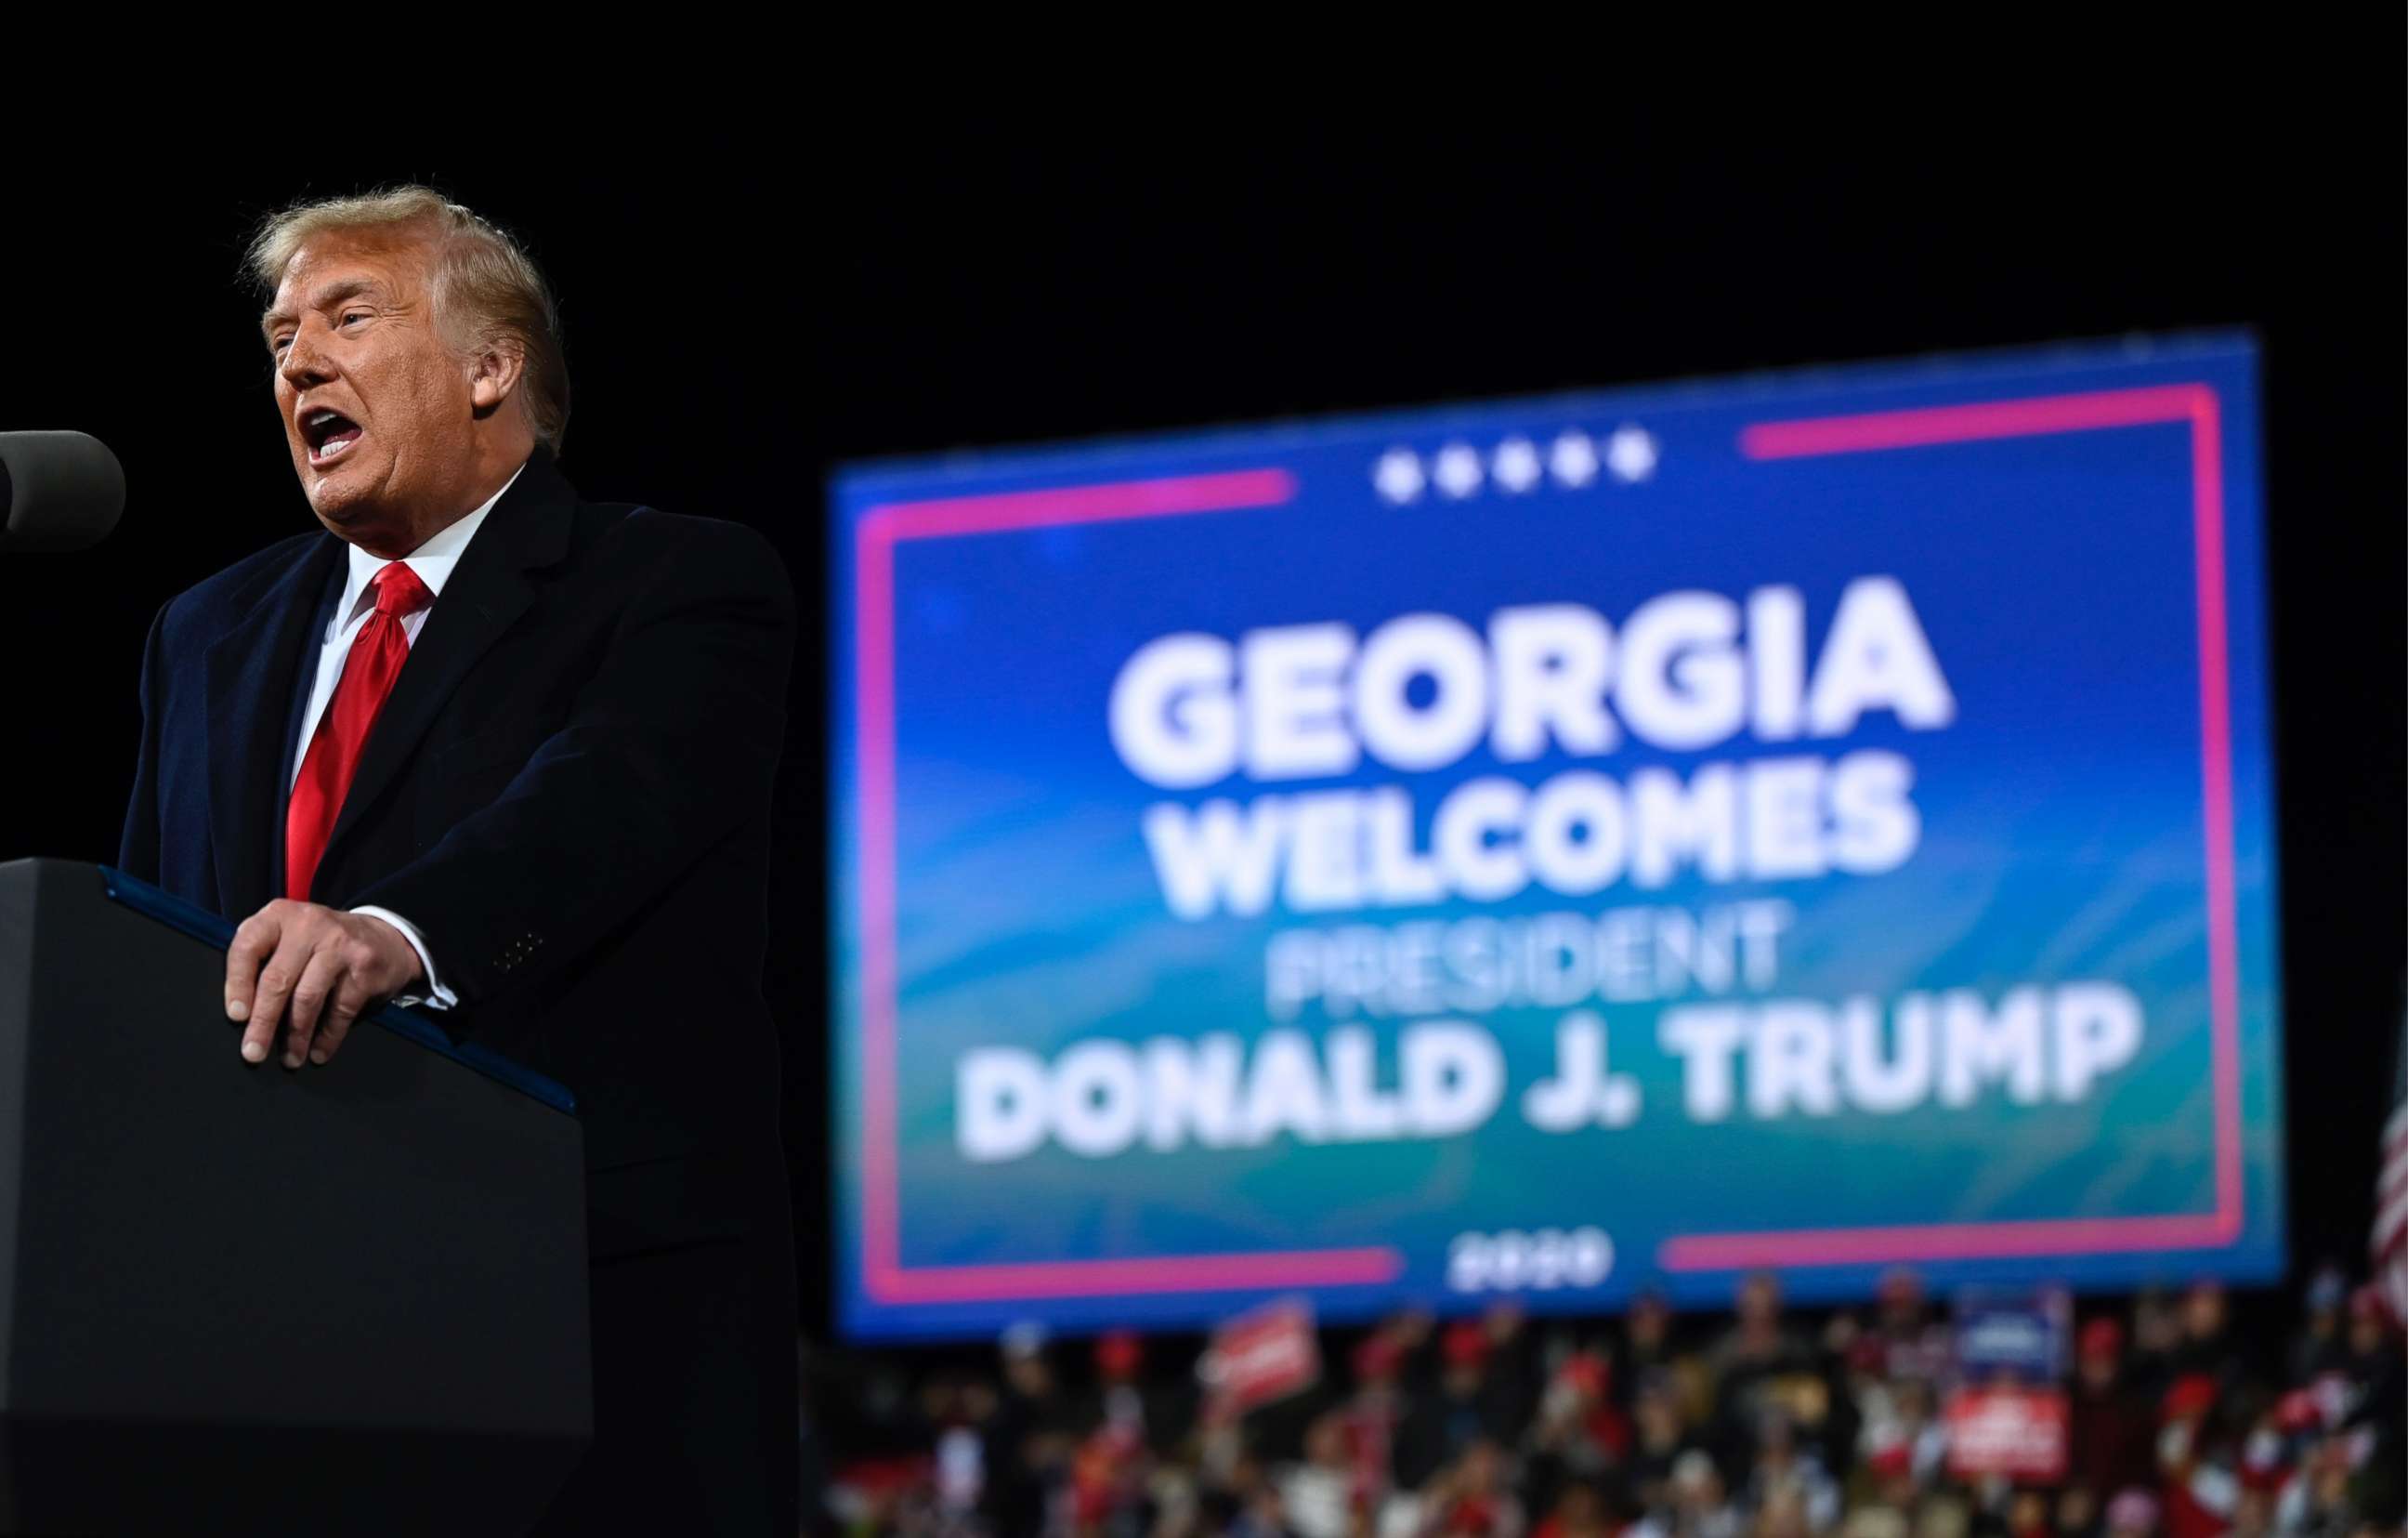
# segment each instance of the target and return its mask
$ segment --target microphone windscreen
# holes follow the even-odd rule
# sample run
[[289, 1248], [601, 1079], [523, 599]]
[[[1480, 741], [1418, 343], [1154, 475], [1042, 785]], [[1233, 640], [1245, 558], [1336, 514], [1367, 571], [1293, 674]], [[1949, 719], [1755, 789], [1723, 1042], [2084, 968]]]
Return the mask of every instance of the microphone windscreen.
[[122, 470], [114, 453], [95, 438], [74, 431], [22, 431], [0, 433], [0, 499], [6, 499], [7, 519], [0, 530], [0, 552], [70, 552], [93, 544], [112, 531], [122, 512], [126, 493]]

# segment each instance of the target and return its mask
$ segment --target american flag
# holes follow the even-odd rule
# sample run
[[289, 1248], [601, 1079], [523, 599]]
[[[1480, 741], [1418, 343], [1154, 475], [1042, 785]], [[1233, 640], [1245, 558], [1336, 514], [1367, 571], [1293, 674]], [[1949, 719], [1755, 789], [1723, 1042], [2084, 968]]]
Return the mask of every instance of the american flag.
[[2408, 1010], [2403, 1010], [2401, 1040], [2396, 1054], [2394, 1108], [2383, 1129], [2375, 1221], [2371, 1241], [2374, 1278], [2395, 1319], [2408, 1326]]

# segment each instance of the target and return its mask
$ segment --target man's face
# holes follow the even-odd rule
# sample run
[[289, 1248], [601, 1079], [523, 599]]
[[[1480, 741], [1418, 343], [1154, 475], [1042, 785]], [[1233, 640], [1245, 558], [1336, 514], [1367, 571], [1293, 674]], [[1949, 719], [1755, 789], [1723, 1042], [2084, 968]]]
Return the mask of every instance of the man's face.
[[476, 368], [448, 347], [436, 325], [429, 285], [430, 246], [411, 235], [339, 232], [308, 241], [290, 260], [263, 325], [275, 365], [275, 392], [297, 476], [322, 523], [344, 539], [402, 554], [416, 544], [414, 534], [465, 510], [448, 505], [466, 493], [480, 404]]

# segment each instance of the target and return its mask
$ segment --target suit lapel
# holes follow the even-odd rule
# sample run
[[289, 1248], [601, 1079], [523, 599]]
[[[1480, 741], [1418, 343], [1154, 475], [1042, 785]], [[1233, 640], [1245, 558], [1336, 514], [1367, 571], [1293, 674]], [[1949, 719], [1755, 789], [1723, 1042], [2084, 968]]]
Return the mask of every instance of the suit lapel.
[[394, 784], [442, 708], [475, 664], [531, 605], [537, 590], [527, 572], [557, 563], [566, 553], [576, 502], [574, 490], [552, 465], [549, 453], [539, 449], [471, 540], [430, 611], [368, 737], [318, 870], [322, 877], [333, 870], [347, 838]]
[[242, 621], [208, 648], [204, 664], [208, 707], [208, 815], [220, 913], [239, 919], [280, 893], [281, 883], [269, 869], [283, 799], [283, 747], [289, 736], [313, 619], [322, 619], [343, 568], [345, 544], [329, 535], [308, 544], [282, 575], [276, 577]]

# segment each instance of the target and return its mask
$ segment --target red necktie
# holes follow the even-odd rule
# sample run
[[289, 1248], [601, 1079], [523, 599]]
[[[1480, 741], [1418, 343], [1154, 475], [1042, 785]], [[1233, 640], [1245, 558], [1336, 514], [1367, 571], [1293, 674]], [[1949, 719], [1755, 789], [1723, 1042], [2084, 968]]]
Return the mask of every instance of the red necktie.
[[295, 900], [308, 900], [310, 886], [370, 731], [409, 654], [403, 618], [431, 605], [434, 597], [408, 566], [394, 560], [381, 568], [370, 582], [375, 607], [351, 642], [336, 689], [309, 743], [287, 806], [285, 896]]

